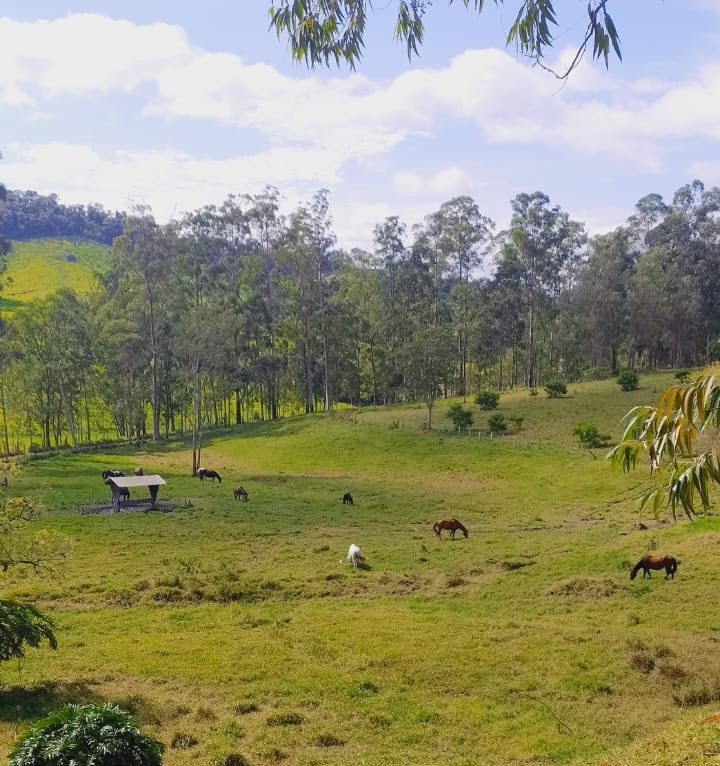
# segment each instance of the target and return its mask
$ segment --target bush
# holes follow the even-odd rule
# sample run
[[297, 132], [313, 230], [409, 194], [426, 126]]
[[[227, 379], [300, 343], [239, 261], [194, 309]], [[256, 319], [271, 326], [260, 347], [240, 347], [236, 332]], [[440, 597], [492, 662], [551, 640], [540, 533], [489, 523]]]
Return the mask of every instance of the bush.
[[126, 712], [112, 705], [71, 705], [58, 709], [39, 722], [19, 739], [9, 757], [9, 766], [75, 766], [79, 764], [92, 764], [96, 766], [161, 766], [164, 747], [161, 743], [140, 732], [134, 719]]
[[498, 405], [500, 394], [497, 392], [487, 390], [476, 393], [475, 403], [479, 405], [482, 410], [488, 411], [496, 409]]
[[500, 413], [496, 413], [488, 419], [488, 427], [491, 433], [504, 433], [508, 428], [508, 423], [506, 420], [505, 416]]
[[544, 390], [546, 391], [548, 398], [561, 398], [567, 394], [567, 387], [565, 383], [561, 381], [550, 381], [545, 385]]
[[674, 377], [681, 383], [687, 383], [690, 379], [691, 371], [687, 369], [682, 369], [675, 372]]
[[468, 428], [473, 425], [473, 416], [471, 411], [467, 410], [460, 404], [454, 404], [449, 407], [446, 415], [453, 423], [457, 429]]
[[625, 370], [618, 375], [617, 382], [623, 391], [632, 391], [638, 389], [639, 376], [637, 372], [633, 370]]
[[605, 447], [610, 439], [609, 435], [600, 433], [598, 427], [591, 423], [587, 422], [583, 422], [576, 425], [572, 433], [578, 437], [581, 447], [587, 449]]

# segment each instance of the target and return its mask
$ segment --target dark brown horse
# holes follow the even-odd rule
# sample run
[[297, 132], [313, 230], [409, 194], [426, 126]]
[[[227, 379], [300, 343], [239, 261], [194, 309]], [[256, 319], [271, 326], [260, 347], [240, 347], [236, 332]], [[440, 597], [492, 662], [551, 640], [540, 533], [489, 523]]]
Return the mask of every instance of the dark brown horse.
[[236, 500], [241, 498], [245, 501], [248, 501], [248, 494], [244, 487], [240, 486], [233, 487], [233, 495]]
[[201, 468], [197, 471], [197, 476], [202, 480], [207, 479], [205, 478], [211, 479], [214, 484], [215, 479], [218, 479], [219, 483], [222, 483], [222, 479], [217, 471]]
[[677, 559], [671, 556], [660, 556], [646, 555], [633, 568], [630, 575], [630, 579], [634, 580], [641, 568], [643, 571], [643, 579], [646, 577], [651, 578], [650, 570], [660, 570], [665, 569], [666, 573], [665, 580], [669, 577], [673, 580], [679, 563]]
[[463, 533], [465, 538], [467, 538], [469, 533], [466, 527], [457, 519], [447, 519], [445, 520], [438, 520], [433, 526], [434, 531], [438, 537], [441, 537], [442, 530], [446, 530], [450, 531], [450, 539], [454, 539], [456, 531], [461, 530]]

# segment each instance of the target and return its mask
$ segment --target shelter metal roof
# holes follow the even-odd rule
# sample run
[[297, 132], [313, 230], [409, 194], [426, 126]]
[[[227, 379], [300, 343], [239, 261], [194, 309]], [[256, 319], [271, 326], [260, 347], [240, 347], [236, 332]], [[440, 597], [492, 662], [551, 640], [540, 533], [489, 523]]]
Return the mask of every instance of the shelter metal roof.
[[108, 481], [113, 483], [118, 487], [123, 488], [164, 485], [166, 482], [160, 475], [144, 475], [142, 476], [112, 477], [108, 477]]

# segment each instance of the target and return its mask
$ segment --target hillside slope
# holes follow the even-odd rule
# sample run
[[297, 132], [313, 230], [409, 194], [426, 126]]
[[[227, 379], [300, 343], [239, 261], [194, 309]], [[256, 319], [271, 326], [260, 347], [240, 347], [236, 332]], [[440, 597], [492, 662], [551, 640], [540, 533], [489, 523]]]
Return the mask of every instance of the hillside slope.
[[70, 288], [78, 292], [89, 292], [95, 289], [97, 276], [106, 270], [109, 251], [107, 247], [90, 243], [74, 243], [64, 240], [33, 240], [26, 242], [13, 242], [13, 250], [8, 259], [8, 267], [2, 279], [3, 285], [1, 307], [5, 310], [10, 310], [35, 299], [43, 298], [62, 288]]

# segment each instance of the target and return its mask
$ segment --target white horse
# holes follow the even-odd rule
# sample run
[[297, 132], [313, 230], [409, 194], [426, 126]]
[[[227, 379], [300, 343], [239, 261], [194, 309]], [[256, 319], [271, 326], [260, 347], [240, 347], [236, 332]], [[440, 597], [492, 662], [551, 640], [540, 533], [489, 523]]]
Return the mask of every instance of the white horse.
[[348, 550], [348, 554], [346, 560], [352, 563], [355, 568], [357, 568], [360, 562], [365, 560], [360, 548], [355, 544], [351, 544]]

